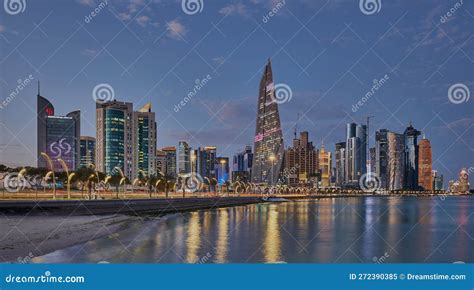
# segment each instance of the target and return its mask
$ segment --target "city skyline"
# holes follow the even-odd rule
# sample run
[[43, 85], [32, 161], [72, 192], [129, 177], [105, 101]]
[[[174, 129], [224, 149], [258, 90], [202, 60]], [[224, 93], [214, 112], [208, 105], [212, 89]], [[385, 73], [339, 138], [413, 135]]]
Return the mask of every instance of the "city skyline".
[[[65, 22], [60, 14], [64, 8], [60, 2], [41, 5], [31, 2], [23, 14], [14, 16], [8, 15], [0, 22], [3, 47], [7, 53], [2, 59], [2, 68], [11, 68], [1, 84], [5, 96], [16, 89], [17, 80], [33, 75], [34, 82], [41, 79], [43, 94], [53, 102], [59, 113], [81, 109], [81, 135], [94, 136], [94, 103], [92, 92], [96, 84], [107, 83], [112, 86], [117, 100], [135, 103], [135, 110], [152, 101], [157, 116], [158, 148], [177, 145], [177, 140], [188, 140], [192, 147], [216, 146], [222, 150], [218, 155], [230, 157], [251, 142], [255, 124], [258, 77], [267, 58], [271, 57], [276, 77], [274, 82], [288, 84], [294, 93], [292, 99], [280, 106], [283, 138], [290, 145], [297, 112], [302, 112], [298, 127], [310, 133], [317, 148], [324, 142], [326, 150], [335, 153], [334, 144], [344, 139], [345, 123], [362, 123], [367, 115], [377, 116], [371, 121], [370, 142], [374, 140], [374, 131], [384, 128], [401, 133], [410, 121], [428, 136], [433, 147], [433, 166], [448, 179], [455, 180], [461, 167], [469, 168], [473, 162], [472, 151], [472, 101], [454, 105], [448, 98], [448, 90], [452, 84], [463, 83], [472, 88], [469, 76], [472, 72], [472, 30], [457, 31], [455, 27], [468, 27], [470, 4], [442, 24], [438, 18], [450, 9], [450, 4], [439, 1], [425, 12], [422, 5], [413, 4], [408, 14], [403, 3], [385, 3], [379, 14], [368, 16], [361, 13], [358, 6], [323, 1], [287, 3], [276, 16], [265, 22], [260, 18], [270, 10], [268, 1], [242, 2], [231, 4], [208, 1], [202, 15], [189, 16], [182, 12], [180, 3], [138, 3], [135, 10], [122, 3], [110, 4], [88, 24], [82, 20], [95, 7], [87, 5], [94, 1], [77, 1], [77, 10], [67, 10], [67, 15], [77, 21]], [[2, 142], [1, 160], [13, 165], [35, 165], [35, 124], [29, 118], [36, 85], [27, 85], [3, 110], [0, 118]], [[174, 109], [196, 86], [196, 79], [208, 81], [177, 113]], [[374, 79], [387, 81], [368, 101], [354, 107], [371, 89]], [[131, 15], [128, 29], [115, 17], [126, 12]], [[106, 31], [123, 31], [117, 36], [115, 45], [102, 49], [112, 38]], [[213, 48], [200, 41], [207, 32], [217, 45]], [[39, 27], [21, 23], [25, 17], [31, 18]], [[71, 82], [76, 73], [90, 61], [89, 66]], [[54, 21], [64, 21], [62, 27], [55, 27]], [[429, 30], [423, 23], [436, 23]], [[220, 16], [213, 22], [209, 20], [211, 15]], [[397, 43], [397, 49], [389, 48], [392, 43]], [[43, 44], [39, 47], [31, 44], [39, 41]], [[307, 31], [302, 24], [309, 25], [311, 32]], [[243, 29], [231, 29], [235, 25], [240, 25]], [[433, 61], [423, 60], [423, 54]], [[283, 46], [293, 36], [292, 42]], [[294, 18], [302, 18], [299, 24]], [[152, 90], [157, 81], [162, 81]]]

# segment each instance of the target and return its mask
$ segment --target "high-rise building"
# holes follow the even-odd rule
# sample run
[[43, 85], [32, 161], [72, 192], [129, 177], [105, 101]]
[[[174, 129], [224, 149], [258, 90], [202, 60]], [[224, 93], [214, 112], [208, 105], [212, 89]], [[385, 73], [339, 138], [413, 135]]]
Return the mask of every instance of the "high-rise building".
[[376, 149], [377, 148], [373, 147], [369, 149], [370, 159], [371, 160], [370, 165], [370, 169], [368, 166], [367, 170], [369, 173], [369, 168], [371, 174], [375, 174], [376, 170], [376, 166], [375, 162], [376, 158]]
[[279, 180], [282, 165], [284, 150], [284, 146], [277, 101], [276, 102], [275, 87], [273, 80], [272, 69], [270, 60], [269, 59], [260, 82], [257, 110], [256, 131], [254, 141], [254, 158], [252, 170], [252, 182], [257, 183], [264, 183], [272, 185], [276, 184]]
[[404, 183], [405, 166], [404, 135], [391, 132], [388, 132], [388, 173], [388, 190], [398, 190], [403, 189]]
[[375, 135], [376, 142], [375, 153], [375, 158], [371, 160], [375, 167], [375, 175], [379, 177], [380, 183], [380, 189], [388, 189], [389, 187], [389, 154], [388, 137], [389, 131], [385, 129], [380, 129], [382, 130], [377, 131]]
[[300, 138], [296, 138], [296, 133], [293, 141], [293, 145], [285, 150], [285, 158], [283, 174], [281, 175], [287, 180], [284, 180], [286, 184], [294, 186], [295, 185], [309, 183], [311, 178], [318, 174], [319, 170], [318, 159], [318, 151], [315, 147], [312, 142], [309, 141], [309, 133], [305, 131], [300, 133]]
[[243, 151], [238, 153], [233, 156], [232, 181], [238, 181], [249, 182], [250, 180], [252, 165], [253, 158], [252, 147], [247, 145]]
[[216, 160], [216, 153], [217, 149], [213, 146], [208, 146], [204, 147], [199, 147], [193, 151], [193, 155], [191, 157], [192, 161], [193, 172], [196, 172], [204, 178], [205, 177], [210, 178], [208, 179], [216, 178], [215, 168]]
[[176, 147], [165, 147], [161, 149], [166, 155], [166, 168], [165, 175], [170, 176], [176, 176], [177, 170], [177, 160]]
[[444, 188], [444, 179], [442, 174], [440, 174], [435, 170], [433, 170], [432, 173], [433, 185], [433, 189], [436, 190], [443, 190]]
[[144, 176], [156, 175], [156, 163], [155, 159], [156, 151], [157, 134], [156, 129], [155, 113], [151, 111], [151, 103], [148, 103], [139, 110], [133, 113], [133, 134], [132, 134], [134, 141], [134, 160], [133, 164], [136, 175], [142, 174]]
[[336, 146], [335, 155], [335, 182], [336, 186], [342, 186], [345, 182], [345, 163], [346, 152], [345, 154], [346, 146], [346, 142], [338, 142], [340, 143], [336, 143], [335, 148]]
[[191, 149], [187, 142], [181, 140], [178, 144], [176, 155], [176, 166], [177, 164], [176, 171], [177, 175], [180, 175], [187, 174], [191, 173]]
[[424, 135], [419, 144], [419, 155], [418, 159], [419, 163], [418, 168], [418, 184], [421, 189], [430, 191], [433, 190], [432, 162], [432, 150], [430, 142]]
[[218, 185], [222, 186], [223, 185], [228, 181], [229, 181], [229, 158], [227, 157], [217, 157], [216, 160], [216, 165], [217, 179]]
[[454, 193], [468, 193], [470, 189], [469, 176], [469, 172], [464, 168], [460, 171], [459, 176], [457, 181], [450, 181], [449, 184], [449, 190]]
[[37, 165], [40, 169], [48, 167], [48, 163], [40, 154], [45, 153], [51, 158], [53, 165], [55, 171], [64, 171], [59, 159], [62, 159], [65, 163], [69, 170], [74, 170], [78, 168], [80, 163], [80, 111], [74, 111], [69, 113], [65, 116], [55, 116], [54, 106], [46, 98], [42, 97], [38, 90], [37, 101]]
[[330, 182], [332, 174], [332, 157], [331, 152], [326, 151], [323, 143], [319, 152], [319, 168], [321, 172], [321, 187], [326, 188], [331, 186]]
[[133, 162], [135, 143], [133, 137], [133, 107], [132, 103], [115, 101], [102, 103], [96, 103], [96, 168], [108, 175], [115, 174], [116, 176], [118, 167], [129, 179], [133, 179], [136, 175]]
[[161, 175], [165, 175], [166, 173], [166, 167], [167, 163], [166, 156], [166, 152], [161, 150], [157, 150], [155, 155], [156, 167], [157, 174]]
[[404, 185], [404, 189], [413, 190], [418, 189], [418, 182], [419, 150], [417, 140], [418, 137], [421, 133], [413, 127], [411, 123], [406, 129], [404, 133], [404, 150], [405, 164]]
[[95, 160], [96, 140], [94, 137], [86, 136], [81, 136], [80, 139], [80, 167], [86, 167], [91, 165], [89, 164], [93, 164], [95, 166], [96, 161]]
[[346, 129], [345, 170], [345, 181], [346, 185], [353, 186], [358, 186], [360, 177], [367, 172], [367, 132], [366, 125], [358, 125], [354, 123], [350, 123], [346, 125]]

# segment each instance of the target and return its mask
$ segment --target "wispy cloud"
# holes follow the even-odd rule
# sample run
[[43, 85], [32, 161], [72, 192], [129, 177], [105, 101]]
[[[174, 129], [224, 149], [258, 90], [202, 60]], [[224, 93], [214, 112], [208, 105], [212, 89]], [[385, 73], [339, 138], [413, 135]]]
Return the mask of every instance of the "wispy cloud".
[[178, 40], [183, 40], [187, 33], [187, 29], [186, 28], [180, 21], [176, 19], [166, 23], [166, 25], [168, 32], [168, 36], [173, 39]]
[[248, 16], [248, 10], [246, 6], [244, 4], [240, 3], [236, 3], [234, 4], [230, 4], [224, 7], [219, 10], [219, 13], [226, 15], [235, 15]]

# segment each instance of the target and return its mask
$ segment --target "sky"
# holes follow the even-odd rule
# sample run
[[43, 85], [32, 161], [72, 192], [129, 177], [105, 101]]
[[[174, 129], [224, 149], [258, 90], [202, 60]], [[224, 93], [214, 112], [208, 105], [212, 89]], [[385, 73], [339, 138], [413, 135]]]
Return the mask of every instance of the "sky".
[[[158, 147], [176, 146], [179, 140], [187, 140], [192, 147], [216, 145], [220, 156], [231, 156], [248, 145], [253, 145], [259, 80], [266, 61], [271, 58], [275, 84], [285, 85], [288, 93], [278, 106], [286, 145], [291, 143], [296, 121], [298, 131], [309, 131], [310, 140], [319, 148], [323, 142], [326, 149], [334, 151], [334, 144], [345, 139], [345, 124], [349, 122], [364, 123], [366, 116], [373, 116], [370, 128], [370, 145], [374, 144], [374, 131], [383, 128], [402, 133], [410, 121], [430, 139], [433, 150], [433, 168], [444, 174], [446, 180], [455, 179], [460, 169], [474, 167], [473, 100], [469, 98], [474, 89], [474, 1], [401, 1], [367, 0], [375, 9], [356, 0], [250, 0], [246, 1], [188, 0], [67, 0], [9, 0], [19, 3], [20, 10], [5, 6], [0, 12], [0, 162], [13, 166], [36, 165], [36, 82], [41, 80], [41, 93], [54, 104], [58, 116], [74, 110], [81, 110], [82, 135], [95, 136], [95, 110], [94, 87], [112, 87], [115, 100], [133, 102], [136, 110], [150, 101], [158, 123]], [[193, 97], [185, 99], [192, 91]]]

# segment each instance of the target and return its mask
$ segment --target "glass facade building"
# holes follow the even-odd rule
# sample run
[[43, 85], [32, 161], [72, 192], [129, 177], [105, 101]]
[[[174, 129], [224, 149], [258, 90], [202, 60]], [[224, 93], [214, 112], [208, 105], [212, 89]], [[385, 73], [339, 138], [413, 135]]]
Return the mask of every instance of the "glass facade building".
[[81, 136], [80, 139], [80, 167], [83, 167], [90, 166], [90, 164], [94, 164], [95, 166], [95, 157], [96, 143], [96, 139], [93, 137], [85, 136]]

